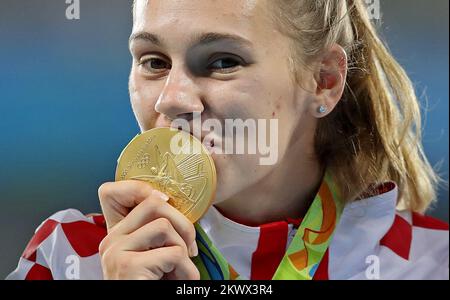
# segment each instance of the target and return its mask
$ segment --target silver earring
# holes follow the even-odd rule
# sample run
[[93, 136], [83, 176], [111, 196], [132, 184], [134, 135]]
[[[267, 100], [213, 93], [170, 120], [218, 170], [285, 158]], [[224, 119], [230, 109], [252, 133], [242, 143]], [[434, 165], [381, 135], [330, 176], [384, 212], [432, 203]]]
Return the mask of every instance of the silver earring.
[[319, 109], [318, 107], [318, 112], [321, 114], [323, 114], [327, 112], [327, 107], [324, 105], [320, 105]]

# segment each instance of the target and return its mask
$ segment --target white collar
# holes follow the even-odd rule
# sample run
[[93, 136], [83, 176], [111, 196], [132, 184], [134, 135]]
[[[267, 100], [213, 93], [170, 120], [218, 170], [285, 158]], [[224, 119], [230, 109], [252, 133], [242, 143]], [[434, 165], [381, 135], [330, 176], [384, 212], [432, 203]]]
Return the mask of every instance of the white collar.
[[[390, 190], [381, 194], [346, 204], [330, 245], [333, 250], [330, 255], [334, 256], [330, 265], [333, 270], [332, 274], [345, 275], [338, 273], [355, 268], [342, 268], [342, 265], [347, 265], [360, 259], [365, 259], [374, 249], [393, 223], [396, 209], [398, 190], [397, 186], [393, 181], [394, 187]], [[213, 205], [199, 222], [202, 227], [213, 243], [237, 272], [245, 277], [250, 278], [252, 253], [257, 249], [260, 231], [260, 227], [252, 227], [237, 223], [223, 216], [215, 207]], [[287, 248], [296, 230], [289, 224], [289, 235]], [[355, 258], [355, 253], [362, 257]]]

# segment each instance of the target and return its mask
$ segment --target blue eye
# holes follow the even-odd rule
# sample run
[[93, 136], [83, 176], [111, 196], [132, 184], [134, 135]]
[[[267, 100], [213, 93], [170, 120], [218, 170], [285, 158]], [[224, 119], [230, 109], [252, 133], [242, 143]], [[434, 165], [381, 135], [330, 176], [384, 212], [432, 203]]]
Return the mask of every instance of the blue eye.
[[222, 69], [231, 68], [236, 66], [239, 65], [239, 62], [231, 58], [224, 58], [226, 59], [221, 59], [216, 61], [212, 64], [211, 65], [212, 68], [218, 69]]
[[233, 72], [238, 67], [243, 65], [243, 63], [237, 59], [232, 57], [227, 57], [219, 59], [218, 59], [208, 66], [208, 69], [214, 71], [225, 73]]

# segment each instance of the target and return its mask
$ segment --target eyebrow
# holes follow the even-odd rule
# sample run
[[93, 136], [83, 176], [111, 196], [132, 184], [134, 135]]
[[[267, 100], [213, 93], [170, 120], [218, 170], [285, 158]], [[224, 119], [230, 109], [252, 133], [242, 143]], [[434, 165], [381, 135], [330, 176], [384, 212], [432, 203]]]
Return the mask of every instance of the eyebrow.
[[[245, 47], [251, 47], [253, 44], [248, 40], [238, 35], [225, 33], [213, 32], [208, 32], [197, 35], [190, 40], [190, 45], [206, 45], [218, 42], [226, 41], [230, 41]], [[134, 41], [139, 40], [151, 43], [157, 46], [163, 46], [164, 42], [162, 38], [155, 34], [149, 32], [141, 31], [135, 33], [130, 36], [129, 41], [130, 45]]]

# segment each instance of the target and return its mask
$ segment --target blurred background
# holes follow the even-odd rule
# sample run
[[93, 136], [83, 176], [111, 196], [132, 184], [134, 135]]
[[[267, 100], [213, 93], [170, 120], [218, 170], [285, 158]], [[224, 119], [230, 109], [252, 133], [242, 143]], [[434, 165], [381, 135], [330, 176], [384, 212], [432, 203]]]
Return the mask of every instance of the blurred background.
[[[139, 131], [129, 104], [127, 84], [131, 60], [127, 43], [132, 24], [131, 0], [81, 0], [80, 20], [67, 20], [65, 13], [67, 6], [64, 0], [0, 0], [0, 202], [1, 206], [0, 227], [0, 279], [14, 269], [23, 250], [38, 225], [56, 211], [75, 207], [84, 213], [100, 212], [97, 196], [98, 186], [103, 182], [113, 180], [117, 157], [125, 145]], [[424, 146], [431, 163], [440, 165], [440, 173], [448, 182], [449, 158], [449, 68], [449, 0], [381, 0], [382, 25], [381, 30], [391, 50], [408, 72], [416, 85], [425, 110]], [[449, 195], [448, 189], [440, 189], [438, 202], [429, 214], [448, 221], [449, 213], [448, 203]]]

